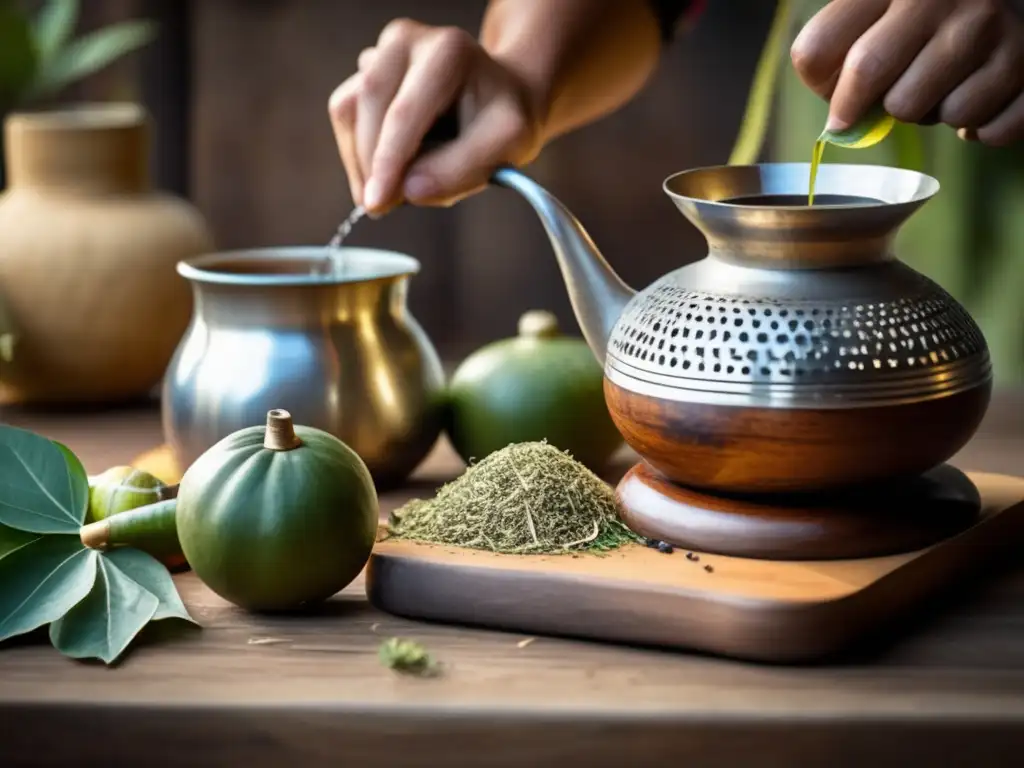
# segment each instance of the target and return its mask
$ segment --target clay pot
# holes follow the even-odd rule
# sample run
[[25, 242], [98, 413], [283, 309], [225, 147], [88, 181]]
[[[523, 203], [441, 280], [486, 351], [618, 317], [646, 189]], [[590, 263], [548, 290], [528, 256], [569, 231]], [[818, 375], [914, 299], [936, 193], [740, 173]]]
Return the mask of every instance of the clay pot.
[[149, 171], [150, 124], [144, 109], [130, 104], [82, 105], [64, 110], [11, 114], [5, 122], [8, 188], [0, 197], [0, 302], [6, 305], [17, 341], [17, 352], [0, 377], [0, 403], [108, 403], [143, 396], [157, 386], [192, 314], [190, 287], [175, 276], [176, 262], [212, 250], [211, 236], [199, 213], [189, 203], [152, 190]]

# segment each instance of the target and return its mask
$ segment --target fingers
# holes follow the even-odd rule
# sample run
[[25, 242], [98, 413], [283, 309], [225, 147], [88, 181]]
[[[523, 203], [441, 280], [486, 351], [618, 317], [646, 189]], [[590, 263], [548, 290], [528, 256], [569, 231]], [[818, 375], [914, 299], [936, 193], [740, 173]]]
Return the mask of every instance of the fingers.
[[349, 182], [350, 190], [354, 203], [362, 204], [364, 179], [360, 167], [355, 144], [355, 129], [357, 102], [362, 76], [358, 73], [349, 78], [333, 92], [329, 100], [328, 110], [338, 148]]
[[370, 47], [362, 50], [359, 55], [357, 61], [357, 67], [360, 71], [364, 71], [370, 68], [376, 54], [376, 47]]
[[404, 195], [412, 202], [423, 205], [449, 205], [485, 187], [493, 170], [504, 163], [514, 164], [527, 160], [531, 132], [523, 113], [512, 99], [495, 99], [486, 106], [459, 139], [434, 151], [416, 161], [410, 169], [404, 185]]
[[1003, 147], [1024, 140], [1024, 92], [1017, 95], [1017, 97], [1000, 115], [977, 130], [977, 138], [985, 144], [996, 147]]
[[824, 7], [805, 25], [793, 43], [790, 53], [794, 68], [805, 84], [823, 98], [828, 98], [831, 94], [847, 54], [858, 38], [882, 17], [889, 5], [888, 0], [835, 0]]
[[1000, 26], [998, 14], [990, 11], [987, 3], [974, 3], [947, 18], [942, 25], [885, 95], [883, 104], [887, 112], [901, 122], [920, 122], [937, 108], [956, 86], [984, 63], [1000, 40]]
[[412, 63], [385, 115], [372, 165], [371, 179], [368, 185], [366, 205], [376, 212], [382, 212], [399, 203], [402, 196], [402, 181], [408, 163], [413, 160], [425, 135], [438, 117], [457, 99], [465, 82], [467, 71], [476, 51], [475, 42], [465, 31], [452, 28], [437, 31], [417, 45], [412, 58]]
[[955, 128], [976, 129], [996, 118], [1021, 88], [1024, 68], [1024, 57], [1011, 45], [1006, 44], [999, 46], [988, 62], [970, 75], [947, 96], [941, 106], [941, 121]]
[[375, 52], [369, 65], [362, 73], [362, 82], [356, 118], [356, 145], [361, 172], [367, 184], [364, 190], [364, 197], [373, 197], [372, 173], [373, 159], [378, 147], [380, 131], [387, 112], [405, 76], [416, 29], [401, 22], [393, 23], [386, 27]]
[[879, 102], [925, 46], [938, 29], [927, 3], [907, 2], [892, 5], [889, 10], [856, 41], [848, 52], [831, 98], [828, 129], [842, 130], [852, 125], [873, 105]]

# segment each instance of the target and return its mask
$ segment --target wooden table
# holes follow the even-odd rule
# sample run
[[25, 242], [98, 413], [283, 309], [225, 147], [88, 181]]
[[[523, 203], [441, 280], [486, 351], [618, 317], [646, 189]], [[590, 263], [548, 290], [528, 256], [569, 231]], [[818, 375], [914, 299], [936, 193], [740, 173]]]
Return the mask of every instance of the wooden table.
[[[1024, 552], [1021, 564], [977, 585], [965, 585], [924, 610], [928, 614], [896, 632], [895, 639], [831, 666], [811, 668], [764, 667], [682, 654], [542, 638], [419, 624], [378, 613], [367, 604], [359, 581], [314, 615], [291, 618], [251, 617], [216, 598], [190, 575], [178, 576], [179, 590], [203, 629], [161, 637], [151, 632], [118, 668], [72, 662], [36, 640], [6, 645], [0, 652], [0, 766], [42, 765], [219, 766], [470, 766], [613, 765], [942, 766], [1020, 765], [1024, 748]], [[82, 457], [90, 473], [124, 462], [159, 441], [159, 418], [151, 405], [105, 413], [40, 415], [8, 410], [3, 419], [63, 441]], [[956, 461], [963, 468], [1024, 474], [1024, 392], [999, 395], [981, 432]], [[375, 656], [380, 642], [391, 635], [419, 639], [443, 665], [443, 675], [432, 679], [406, 678], [382, 667]], [[381, 497], [385, 510], [455, 474], [460, 465], [442, 442], [406, 491]]]

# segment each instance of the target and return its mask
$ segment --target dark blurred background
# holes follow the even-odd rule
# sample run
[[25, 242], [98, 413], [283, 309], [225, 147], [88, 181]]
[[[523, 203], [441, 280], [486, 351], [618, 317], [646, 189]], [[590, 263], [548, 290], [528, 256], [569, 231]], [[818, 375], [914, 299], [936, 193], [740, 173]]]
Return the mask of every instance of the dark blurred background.
[[[358, 51], [374, 42], [384, 23], [398, 15], [478, 30], [486, 2], [475, 0], [92, 0], [83, 6], [82, 30], [140, 15], [160, 22], [158, 41], [83, 82], [69, 98], [138, 98], [153, 112], [157, 133], [154, 161], [159, 185], [190, 197], [206, 215], [220, 248], [325, 243], [352, 205], [325, 111], [328, 96], [355, 68]], [[726, 162], [737, 134], [754, 68], [776, 5], [766, 0], [716, 0], [695, 26], [665, 51], [663, 66], [644, 92], [623, 111], [549, 146], [529, 171], [577, 214], [614, 266], [630, 284], [640, 287], [672, 268], [704, 255], [702, 238], [678, 214], [659, 188], [665, 176], [685, 168]], [[411, 286], [411, 308], [447, 359], [457, 358], [486, 341], [513, 333], [519, 313], [533, 307], [552, 309], [570, 332], [577, 332], [556, 266], [539, 223], [523, 202], [507, 192], [492, 189], [449, 210], [403, 209], [378, 222], [363, 220], [349, 242], [404, 251], [420, 259], [424, 269]], [[1024, 381], [1024, 221], [1024, 153], [964, 145], [947, 127], [925, 128], [920, 168], [940, 178], [944, 192], [912, 220], [901, 239], [900, 256], [944, 285], [978, 317], [993, 349], [998, 379], [1015, 384]], [[764, 159], [807, 161], [827, 108], [796, 81], [786, 55], [782, 83]], [[870, 150], [834, 153], [825, 161], [906, 164], [892, 141]], [[824, 0], [798, 2], [791, 34], [823, 4]]]

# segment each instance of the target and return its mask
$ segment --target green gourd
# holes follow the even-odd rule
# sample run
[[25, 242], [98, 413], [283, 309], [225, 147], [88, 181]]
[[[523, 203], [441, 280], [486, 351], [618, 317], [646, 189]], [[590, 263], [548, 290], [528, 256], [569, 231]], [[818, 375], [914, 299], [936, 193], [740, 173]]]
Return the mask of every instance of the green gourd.
[[115, 466], [96, 476], [89, 478], [89, 505], [86, 522], [96, 522], [118, 514], [173, 497], [164, 483], [150, 473], [127, 466]]
[[223, 598], [253, 612], [289, 610], [328, 599], [349, 584], [365, 566], [375, 541], [379, 514], [377, 494], [366, 465], [354, 451], [336, 437], [318, 429], [295, 425], [287, 411], [270, 410], [266, 425], [241, 429], [212, 446], [187, 469], [180, 483], [177, 508], [177, 530], [185, 557], [199, 579]]
[[548, 311], [529, 311], [520, 318], [518, 336], [494, 342], [474, 352], [455, 371], [448, 389], [447, 431], [454, 448], [466, 462], [478, 461], [510, 444], [544, 440], [571, 455], [593, 471], [600, 472], [622, 443], [622, 438], [610, 417], [604, 397], [602, 369], [584, 340], [560, 335], [556, 318]]
[[[99, 550], [107, 550], [119, 547], [130, 547], [146, 552], [159, 560], [172, 572], [187, 569], [188, 565], [184, 557], [177, 534], [176, 523], [177, 499], [172, 498], [126, 510], [106, 518], [87, 524], [80, 529], [80, 539], [85, 546]], [[169, 486], [168, 490], [176, 491], [178, 486]]]

